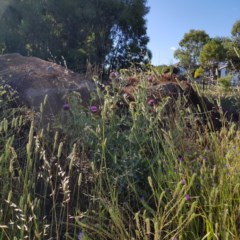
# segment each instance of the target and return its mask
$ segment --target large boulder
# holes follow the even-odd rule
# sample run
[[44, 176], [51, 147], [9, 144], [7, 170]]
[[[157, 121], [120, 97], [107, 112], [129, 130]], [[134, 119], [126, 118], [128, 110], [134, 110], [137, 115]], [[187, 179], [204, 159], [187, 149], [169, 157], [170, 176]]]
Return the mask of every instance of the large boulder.
[[53, 62], [47, 61], [34, 57], [25, 57], [16, 53], [13, 54], [8, 54], [0, 55], [0, 81], [1, 85], [9, 85], [16, 91], [19, 98], [23, 103], [34, 110], [39, 111], [40, 104], [44, 101], [46, 94], [47, 96], [47, 103], [45, 109], [48, 113], [55, 114], [59, 112], [67, 102], [67, 94], [72, 91], [76, 91], [81, 94], [82, 101], [82, 105], [86, 107], [90, 105], [91, 93], [95, 91], [95, 83], [88, 77], [86, 75], [74, 73], [66, 68]]

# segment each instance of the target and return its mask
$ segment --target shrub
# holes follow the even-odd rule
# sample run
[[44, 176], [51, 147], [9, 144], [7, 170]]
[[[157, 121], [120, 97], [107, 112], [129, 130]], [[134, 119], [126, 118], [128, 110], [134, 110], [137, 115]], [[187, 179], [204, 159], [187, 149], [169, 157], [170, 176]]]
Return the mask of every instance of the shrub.
[[204, 75], [204, 71], [202, 67], [201, 66], [195, 71], [194, 76], [194, 78], [198, 78], [203, 76]]
[[221, 86], [226, 90], [230, 88], [231, 86], [231, 82], [232, 76], [230, 75], [228, 76], [219, 78], [218, 81]]

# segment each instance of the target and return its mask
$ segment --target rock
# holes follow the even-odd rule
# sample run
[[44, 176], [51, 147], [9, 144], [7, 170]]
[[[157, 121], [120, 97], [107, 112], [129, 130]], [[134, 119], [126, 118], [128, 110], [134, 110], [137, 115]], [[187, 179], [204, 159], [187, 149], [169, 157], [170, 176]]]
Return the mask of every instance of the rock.
[[[211, 102], [205, 97], [199, 95], [194, 89], [191, 84], [187, 82], [185, 78], [175, 74], [164, 73], [157, 77], [156, 76], [149, 81], [150, 78], [148, 78], [147, 83], [145, 82], [147, 98], [146, 101], [153, 109], [165, 98], [169, 97], [168, 105], [165, 105], [165, 112], [172, 113], [176, 111], [175, 106], [176, 100], [180, 97], [185, 98], [184, 108], [191, 107], [192, 111], [201, 116], [202, 120], [205, 124], [210, 120], [212, 122], [212, 126], [215, 130], [220, 129], [222, 125], [220, 119], [221, 118], [218, 107], [217, 105]], [[125, 100], [130, 101], [130, 102], [135, 100], [134, 97], [138, 90], [141, 85], [140, 80], [136, 78], [129, 78], [129, 79], [125, 87], [121, 90]]]
[[[190, 84], [185, 80], [187, 79], [177, 76], [179, 75], [166, 73], [167, 74], [162, 74], [158, 77], [154, 76], [148, 77], [146, 87], [148, 98], [152, 98], [158, 100], [160, 100], [165, 97], [170, 97], [175, 99], [175, 101], [178, 97], [180, 95], [184, 95], [187, 91], [188, 93], [188, 89], [192, 88]], [[134, 95], [137, 90], [141, 85], [140, 80], [136, 77], [130, 77], [127, 82], [125, 86], [125, 87], [122, 88], [121, 92], [127, 96], [130, 100], [134, 100]], [[180, 78], [181, 80], [178, 79]]]
[[26, 105], [36, 111], [39, 111], [40, 104], [43, 102], [46, 95], [48, 96], [47, 105], [46, 103], [45, 109], [48, 113], [55, 114], [61, 110], [66, 102], [66, 97], [69, 92], [76, 91], [81, 94], [82, 101], [82, 105], [86, 107], [90, 105], [91, 93], [95, 92], [95, 84], [91, 79], [87, 79], [85, 75], [75, 73], [58, 64], [40, 59], [35, 57], [25, 57], [19, 54], [15, 53], [13, 54], [8, 54], [0, 55], [0, 82], [2, 85], [6, 84], [11, 86], [17, 93], [21, 101]]

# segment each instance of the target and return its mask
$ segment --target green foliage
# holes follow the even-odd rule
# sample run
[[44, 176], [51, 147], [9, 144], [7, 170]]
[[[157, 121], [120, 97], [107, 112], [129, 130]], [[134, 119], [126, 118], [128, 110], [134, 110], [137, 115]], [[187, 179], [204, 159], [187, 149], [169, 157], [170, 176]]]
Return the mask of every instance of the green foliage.
[[226, 61], [229, 63], [228, 66], [230, 70], [236, 70], [240, 69], [239, 65], [240, 61], [238, 57], [236, 52], [237, 48], [237, 46], [235, 42], [232, 39], [228, 38], [222, 38], [222, 44], [226, 52]]
[[203, 76], [204, 74], [204, 70], [201, 66], [195, 71], [194, 76], [194, 78], [198, 78]]
[[205, 33], [205, 31], [199, 30], [190, 30], [189, 32], [184, 34], [183, 39], [179, 42], [180, 48], [175, 51], [174, 56], [175, 58], [179, 59], [181, 64], [188, 69], [192, 69], [193, 68], [197, 65], [199, 56], [202, 48], [204, 44], [208, 42], [210, 38], [209, 38], [208, 34]]
[[185, 48], [191, 52], [193, 53], [194, 57], [197, 57], [199, 55], [200, 51], [203, 46], [209, 39], [208, 33], [207, 35], [205, 32], [206, 31], [199, 30], [195, 30], [191, 29], [188, 33], [185, 33], [183, 38], [180, 42], [179, 45], [184, 48]]
[[[212, 239], [216, 237], [220, 239], [239, 239], [240, 170], [239, 159], [240, 133], [235, 123], [229, 123], [217, 132], [213, 132], [203, 127], [199, 130], [199, 115], [185, 107], [185, 99], [177, 99], [173, 114], [169, 108], [169, 98], [165, 98], [157, 106], [149, 106], [147, 102], [148, 96], [146, 89], [149, 75], [138, 74], [129, 70], [128, 75], [138, 76], [141, 84], [134, 94], [135, 102], [129, 103], [128, 107], [124, 104], [120, 94], [121, 89], [105, 87], [103, 103], [99, 111], [83, 108], [78, 95], [73, 94], [69, 96], [69, 109], [63, 110], [54, 123], [50, 122], [46, 128], [39, 128], [35, 117], [30, 124], [26, 124], [29, 118], [27, 111], [12, 107], [11, 101], [0, 101], [0, 106], [3, 111], [0, 120], [0, 181], [1, 185], [0, 196], [0, 239], [84, 239], [91, 240], [132, 239], [136, 240], [149, 239]], [[12, 99], [10, 90], [1, 88], [0, 99]], [[126, 73], [120, 76], [125, 81], [128, 77]], [[236, 102], [239, 103], [239, 92], [237, 96]]]
[[18, 52], [24, 55], [32, 55], [46, 59], [54, 57], [57, 62], [62, 62], [62, 56], [70, 68], [79, 71], [83, 71], [86, 67], [86, 61], [96, 64], [98, 66], [104, 63], [108, 54], [108, 64], [118, 60], [118, 67], [129, 65], [129, 63], [140, 63], [146, 58], [148, 38], [146, 35], [146, 29], [144, 17], [148, 11], [145, 0], [135, 0], [130, 2], [121, 0], [79, 1], [75, 0], [58, 0], [46, 1], [42, 0], [30, 1], [26, 0], [20, 1], [14, 0], [7, 3], [0, 17], [0, 45], [3, 46], [5, 52]]
[[169, 72], [169, 73], [173, 73], [177, 74], [178, 72], [178, 70], [175, 66], [171, 65], [167, 66], [169, 65], [162, 65], [158, 66], [155, 66], [154, 69], [158, 71], [157, 72], [161, 74]]
[[166, 65], [161, 65], [159, 66], [155, 66], [154, 68], [157, 72], [161, 74], [167, 69], [168, 69], [168, 66]]
[[231, 83], [232, 75], [230, 75], [228, 76], [219, 78], [218, 81], [223, 88], [227, 90], [228, 89], [231, 87]]
[[229, 64], [229, 68], [234, 71], [239, 70], [240, 70], [240, 60], [239, 56], [240, 48], [240, 37], [239, 32], [240, 32], [239, 28], [240, 24], [240, 21], [236, 21], [233, 26], [232, 29], [231, 34], [232, 32], [232, 38], [222, 38], [222, 43], [224, 47], [226, 50], [226, 60], [227, 60]]
[[218, 65], [218, 63], [225, 60], [226, 58], [226, 50], [223, 45], [222, 42], [222, 40], [218, 38], [214, 38], [203, 46], [202, 50], [199, 57], [199, 61], [203, 67], [207, 69], [211, 69], [213, 74], [216, 75], [216, 69]]
[[196, 71], [196, 65], [201, 64], [203, 68], [211, 69], [215, 74], [215, 70], [219, 62], [223, 61], [227, 61], [230, 69], [235, 71], [239, 69], [240, 64], [239, 55], [240, 50], [239, 29], [239, 20], [234, 23], [231, 31], [232, 35], [232, 38], [222, 37], [215, 37], [211, 39], [204, 31], [200, 30], [191, 30], [187, 33], [185, 33], [183, 39], [179, 42], [180, 48], [174, 52], [174, 57], [180, 61], [181, 65], [188, 69], [192, 71]]
[[222, 108], [224, 109], [228, 109], [229, 112], [235, 112], [233, 111], [240, 112], [240, 98], [239, 89], [229, 88], [228, 85], [228, 79], [226, 80], [227, 84], [227, 90], [229, 91], [225, 91], [224, 87], [223, 89], [223, 93], [221, 95], [220, 99]]
[[239, 65], [240, 67], [240, 20], [239, 20], [235, 22], [232, 28], [231, 34], [232, 33], [233, 42], [230, 48], [231, 58], [230, 60], [232, 64], [233, 64], [235, 69], [233, 70], [237, 69], [238, 70], [240, 69]]
[[176, 59], [180, 59], [179, 60], [182, 65], [183, 66], [187, 69], [189, 69], [193, 66], [192, 59], [190, 52], [186, 50], [181, 49], [177, 49], [174, 53], [174, 56]]
[[234, 24], [231, 31], [232, 36], [237, 39], [240, 40], [240, 20], [237, 20]]

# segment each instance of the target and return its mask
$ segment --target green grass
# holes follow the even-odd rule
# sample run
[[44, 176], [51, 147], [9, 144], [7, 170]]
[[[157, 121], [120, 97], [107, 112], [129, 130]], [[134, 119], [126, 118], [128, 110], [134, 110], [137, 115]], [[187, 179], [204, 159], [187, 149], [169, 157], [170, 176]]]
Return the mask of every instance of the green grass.
[[[69, 96], [70, 110], [62, 112], [56, 120], [47, 126], [40, 127], [41, 114], [34, 117], [24, 108], [14, 108], [12, 104], [13, 100], [5, 89], [1, 89], [0, 100], [1, 115], [0, 120], [0, 183], [2, 187], [0, 191], [0, 239], [81, 239], [88, 240], [117, 239], [121, 240], [198, 239], [240, 239], [240, 165], [239, 161], [240, 149], [240, 133], [236, 124], [232, 123], [217, 132], [211, 132], [207, 127], [199, 128], [195, 120], [200, 117], [190, 109], [184, 109], [184, 99], [179, 99], [176, 103], [176, 112], [165, 111], [169, 99], [165, 99], [154, 111], [146, 102], [146, 91], [142, 86], [136, 94], [136, 101], [127, 108], [116, 106], [121, 97], [117, 88], [113, 93], [107, 88], [104, 96], [105, 100], [100, 114], [92, 113], [87, 109], [83, 109], [78, 96]], [[224, 94], [216, 90], [214, 94], [217, 99], [225, 100]], [[143, 86], [148, 74], [140, 74]]]

